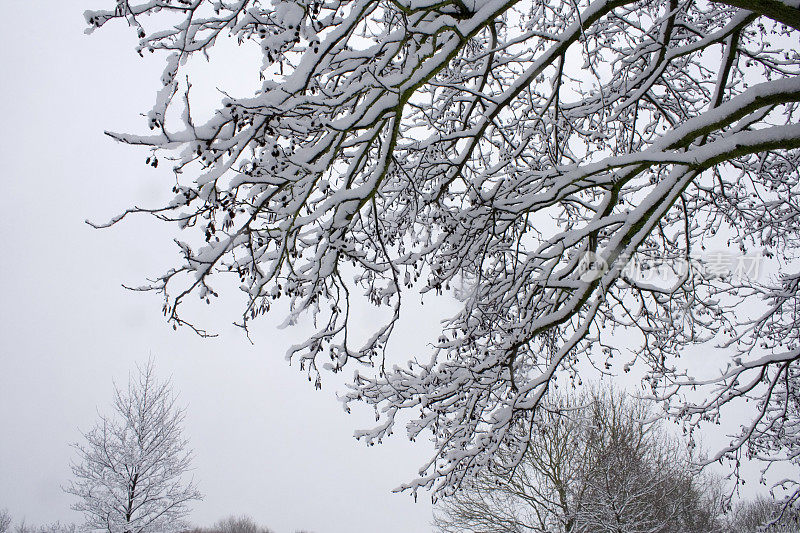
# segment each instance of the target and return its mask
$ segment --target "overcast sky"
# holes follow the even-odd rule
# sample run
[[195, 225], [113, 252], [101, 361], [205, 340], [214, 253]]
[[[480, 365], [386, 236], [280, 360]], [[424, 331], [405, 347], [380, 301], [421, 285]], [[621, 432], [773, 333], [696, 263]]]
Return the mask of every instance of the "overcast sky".
[[[159, 296], [126, 291], [120, 284], [139, 285], [145, 276], [158, 274], [176, 258], [167, 229], [143, 217], [106, 231], [92, 230], [83, 219], [106, 220], [131, 204], [152, 205], [171, 188], [169, 168], [146, 168], [142, 151], [116, 144], [102, 134], [104, 129], [141, 131], [145, 123], [138, 114], [150, 108], [163, 64], [159, 58], [140, 59], [133, 50], [135, 35], [119, 24], [86, 37], [83, 9], [112, 7], [113, 0], [4, 0], [4, 15], [0, 21], [0, 114], [3, 118], [0, 147], [3, 172], [0, 279], [0, 507], [32, 525], [55, 521], [79, 522], [81, 517], [68, 508], [73, 499], [60, 490], [70, 478], [69, 461], [74, 456], [70, 447], [110, 404], [114, 381], [124, 385], [130, 370], [153, 354], [159, 376], [171, 376], [182, 403], [188, 406], [185, 434], [195, 451], [194, 475], [206, 497], [192, 509], [191, 521], [203, 526], [229, 514], [246, 514], [279, 533], [305, 529], [318, 533], [430, 532], [431, 506], [427, 496], [415, 504], [410, 496], [390, 491], [413, 476], [430, 451], [423, 442], [412, 445], [401, 437], [372, 449], [352, 439], [353, 430], [369, 425], [371, 416], [345, 414], [334, 394], [342, 388], [330, 379], [316, 392], [296, 367], [289, 367], [283, 357], [288, 346], [302, 337], [302, 328], [276, 330], [277, 318], [257, 323], [252, 346], [231, 323], [237, 309], [220, 307], [201, 317], [221, 335], [205, 341], [187, 330], [175, 332], [161, 320]], [[437, 321], [421, 318], [406, 325], [406, 331], [434, 332]]]

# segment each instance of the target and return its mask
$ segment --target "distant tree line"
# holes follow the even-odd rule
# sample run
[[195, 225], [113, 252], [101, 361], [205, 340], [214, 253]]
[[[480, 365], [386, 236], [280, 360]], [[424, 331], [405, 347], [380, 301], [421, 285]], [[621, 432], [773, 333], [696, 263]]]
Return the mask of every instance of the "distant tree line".
[[[798, 532], [798, 512], [772, 500], [762, 499], [741, 503], [730, 513], [724, 514], [725, 491], [719, 479], [700, 472], [691, 453], [660, 424], [651, 422], [654, 418], [644, 403], [614, 390], [602, 389], [583, 395], [551, 394], [536, 426], [515, 428], [529, 440], [524, 455], [510, 475], [497, 473], [488, 468], [452, 496], [438, 503], [435, 515], [435, 524], [440, 533], [751, 533], [764, 530], [783, 533]], [[510, 464], [517, 461], [510, 451], [503, 459]]]
[[8, 511], [4, 509], [0, 509], [0, 533], [77, 533], [80, 531], [75, 524], [63, 524], [56, 522], [49, 524], [36, 526], [32, 526], [26, 523], [24, 518], [19, 523], [14, 526], [12, 518]]
[[[218, 521], [209, 528], [202, 528], [198, 527], [187, 530], [182, 533], [274, 533], [271, 529], [260, 525], [248, 516], [230, 516]], [[298, 531], [295, 533], [310, 533], [305, 531]]]
[[[663, 512], [665, 506], [679, 509], [686, 514], [694, 510], [699, 513], [694, 519], [672, 520], [664, 524], [663, 528], [641, 529], [645, 521], [639, 513], [624, 526], [614, 529], [615, 520], [610, 520], [596, 529], [586, 529], [587, 523], [576, 519], [570, 531], [612, 531], [618, 533], [649, 531], [659, 533], [668, 531], [715, 533], [754, 533], [764, 531], [770, 533], [800, 533], [800, 513], [792, 509], [787, 509], [779, 502], [763, 497], [741, 502], [725, 516], [710, 504], [719, 493], [720, 487], [711, 477], [692, 481], [694, 487], [687, 496], [696, 498], [696, 504], [690, 504], [689, 498], [679, 498], [673, 503], [650, 501], [654, 506], [653, 513]], [[440, 505], [435, 516], [436, 528], [442, 533], [458, 532], [463, 533], [525, 533], [543, 531], [525, 520], [527, 516], [545, 516], [549, 512], [543, 508], [536, 508], [535, 497], [527, 500], [528, 509], [521, 498], [514, 503], [509, 486], [498, 480], [493, 486], [486, 484], [488, 476], [481, 476], [482, 487], [487, 492], [479, 492], [481, 488], [472, 487]], [[191, 527], [181, 533], [275, 533], [269, 527], [261, 526], [248, 516], [230, 516], [215, 522], [211, 527]], [[8, 511], [0, 508], [0, 533], [77, 533], [87, 531], [73, 524], [52, 523], [47, 525], [31, 526], [24, 519], [15, 526]], [[565, 525], [555, 525], [547, 533], [565, 531]], [[638, 495], [655, 494], [656, 489], [639, 491]], [[516, 488], [523, 487], [524, 481], [516, 480]], [[698, 489], [709, 490], [707, 494], [697, 494]], [[530, 467], [530, 458], [525, 459], [526, 468]], [[689, 522], [689, 529], [679, 529]], [[305, 530], [294, 533], [311, 533]], [[552, 459], [557, 459], [559, 454], [554, 454]], [[479, 493], [485, 500], [478, 500]]]
[[209, 528], [202, 528], [198, 527], [187, 530], [183, 533], [274, 533], [270, 529], [259, 525], [252, 518], [245, 516], [231, 516], [218, 521]]
[[[260, 525], [248, 516], [229, 516], [216, 522], [210, 527], [193, 527], [185, 530], [180, 533], [275, 533], [271, 529]], [[24, 519], [14, 527], [11, 516], [7, 510], [0, 509], [0, 533], [81, 533], [93, 530], [81, 528], [73, 524], [62, 524], [58, 522], [47, 525], [35, 526], [27, 525]], [[297, 531], [294, 533], [311, 533], [306, 531]], [[151, 533], [161, 533], [153, 529]]]

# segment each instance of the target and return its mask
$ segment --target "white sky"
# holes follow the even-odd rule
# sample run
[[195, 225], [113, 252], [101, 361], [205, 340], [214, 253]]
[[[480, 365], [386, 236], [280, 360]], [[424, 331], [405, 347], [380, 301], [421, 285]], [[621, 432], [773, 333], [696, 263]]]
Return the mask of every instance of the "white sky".
[[[272, 319], [255, 324], [255, 346], [250, 345], [239, 330], [229, 325], [237, 310], [215, 307], [211, 323], [222, 336], [205, 341], [187, 330], [175, 332], [161, 320], [159, 296], [126, 291], [120, 284], [136, 285], [170, 265], [176, 251], [163, 227], [141, 216], [110, 230], [92, 230], [83, 219], [104, 221], [131, 204], [153, 205], [162, 191], [169, 192], [170, 169], [145, 167], [143, 152], [115, 143], [103, 135], [103, 129], [140, 131], [146, 123], [137, 114], [150, 108], [163, 64], [158, 57], [139, 58], [133, 50], [134, 34], [120, 25], [84, 36], [83, 9], [110, 7], [112, 0], [3, 0], [4, 15], [0, 21], [0, 114], [3, 118], [0, 143], [4, 188], [0, 196], [2, 259], [0, 263], [0, 507], [33, 525], [58, 520], [77, 523], [81, 517], [68, 509], [73, 498], [60, 490], [69, 479], [70, 443], [78, 440], [111, 401], [112, 379], [124, 385], [130, 370], [153, 354], [160, 377], [171, 376], [183, 403], [188, 405], [185, 433], [195, 452], [194, 475], [207, 498], [194, 505], [190, 520], [204, 526], [226, 515], [244, 513], [279, 533], [305, 529], [317, 533], [430, 532], [431, 506], [426, 496], [415, 504], [409, 495], [390, 493], [393, 488], [412, 478], [430, 451], [423, 443], [410, 444], [401, 437], [371, 449], [352, 439], [353, 430], [370, 425], [370, 416], [346, 415], [334, 395], [339, 388], [330, 378], [319, 393], [284, 358], [285, 349], [302, 336], [302, 329], [277, 330]], [[435, 320], [411, 324], [407, 331], [436, 327]]]

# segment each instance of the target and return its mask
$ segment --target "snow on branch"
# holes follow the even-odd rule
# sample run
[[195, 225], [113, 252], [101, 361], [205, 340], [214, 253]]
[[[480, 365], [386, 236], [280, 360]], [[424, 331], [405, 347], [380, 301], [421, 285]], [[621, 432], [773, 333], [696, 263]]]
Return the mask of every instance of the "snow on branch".
[[[148, 213], [183, 230], [177, 264], [145, 288], [163, 293], [166, 320], [198, 329], [184, 314], [185, 299], [224, 296], [211, 287], [216, 279], [232, 275], [247, 298], [240, 325], [246, 329], [283, 298], [291, 310], [287, 326], [305, 312], [314, 313], [319, 330], [288, 353], [319, 387], [324, 371], [357, 370], [344, 404], [365, 403], [377, 410], [378, 426], [357, 435], [373, 444], [395, 431], [396, 420], [412, 418], [406, 429], [412, 438], [432, 435], [437, 452], [405, 489], [432, 488], [449, 495], [469, 476], [496, 459], [500, 448], [519, 458], [529, 444], [520, 428], [535, 428], [543, 394], [565, 380], [578, 386], [588, 368], [605, 373], [638, 370], [646, 394], [663, 402], [666, 413], [693, 429], [715, 419], [727, 404], [753, 398], [752, 420], [720, 455], [736, 461], [741, 450], [768, 461], [797, 461], [800, 370], [795, 353], [800, 346], [796, 274], [789, 267], [796, 256], [800, 226], [800, 60], [795, 3], [779, 1], [573, 0], [524, 1], [292, 0], [256, 1], [163, 0], [137, 3], [118, 1], [114, 10], [86, 12], [92, 29], [119, 19], [139, 32], [138, 52], [164, 52], [166, 63], [145, 132], [110, 134], [117, 140], [151, 149], [148, 164], [171, 161], [177, 178], [173, 199], [163, 206], [127, 211]], [[262, 60], [246, 72], [263, 80], [255, 93], [223, 97], [205, 123], [195, 123], [189, 92], [192, 56], [214, 57], [214, 46], [225, 38], [260, 51]], [[445, 325], [428, 358], [411, 361], [387, 348], [403, 309], [403, 294], [452, 291], [462, 305]], [[772, 264], [777, 277], [707, 272], [706, 247]], [[360, 297], [390, 310], [365, 341], [354, 335], [351, 308]], [[718, 374], [698, 376], [682, 354], [697, 344], [719, 357]], [[663, 276], [646, 280], [637, 265]]]

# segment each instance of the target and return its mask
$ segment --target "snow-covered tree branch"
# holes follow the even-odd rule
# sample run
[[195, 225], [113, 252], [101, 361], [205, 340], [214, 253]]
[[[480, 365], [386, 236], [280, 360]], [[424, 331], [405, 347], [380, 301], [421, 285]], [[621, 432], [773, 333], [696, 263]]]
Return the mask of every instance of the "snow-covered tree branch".
[[[117, 19], [137, 29], [139, 53], [164, 52], [167, 61], [154, 107], [147, 115], [150, 134], [110, 133], [115, 139], [150, 148], [149, 165], [168, 160], [175, 170], [174, 199], [164, 206], [127, 212], [146, 212], [184, 229], [180, 262], [146, 288], [164, 293], [164, 313], [173, 324], [201, 329], [180, 311], [187, 297], [215, 298], [214, 279], [233, 274], [248, 297], [241, 324], [245, 329], [280, 298], [288, 299], [292, 315], [315, 312], [320, 329], [289, 352], [318, 384], [325, 369], [336, 372], [352, 365], [358, 369], [345, 402], [365, 402], [379, 411], [379, 427], [357, 434], [370, 444], [393, 432], [397, 416], [411, 412], [410, 437], [432, 432], [437, 454], [405, 488], [437, 487], [446, 495], [505, 448], [522, 457], [539, 405], [553, 380], [593, 365], [603, 371], [638, 369], [650, 395], [663, 401], [667, 413], [693, 428], [716, 417], [727, 403], [753, 398], [752, 420], [720, 455], [737, 461], [742, 450], [770, 461], [796, 461], [800, 443], [797, 251], [799, 226], [800, 61], [797, 0], [519, 0], [298, 0], [294, 1], [120, 0], [112, 10], [86, 12], [91, 31]], [[263, 60], [252, 68], [264, 81], [256, 93], [224, 97], [205, 122], [195, 120], [190, 89], [191, 57], [209, 55], [223, 38], [260, 50]], [[410, 291], [440, 293], [458, 288], [463, 306], [446, 324], [428, 359], [404, 363], [386, 347], [402, 311], [401, 296]], [[778, 274], [771, 280], [709, 274], [695, 267], [712, 244], [770, 260]], [[350, 307], [359, 294], [391, 311], [364, 344], [353, 341]], [[697, 344], [730, 357], [715, 376], [694, 376], [677, 356]], [[630, 266], [644, 264], [669, 273], [654, 281], [631, 272]], [[623, 353], [618, 330], [630, 330], [637, 348]], [[699, 386], [709, 399], [691, 394]]]

